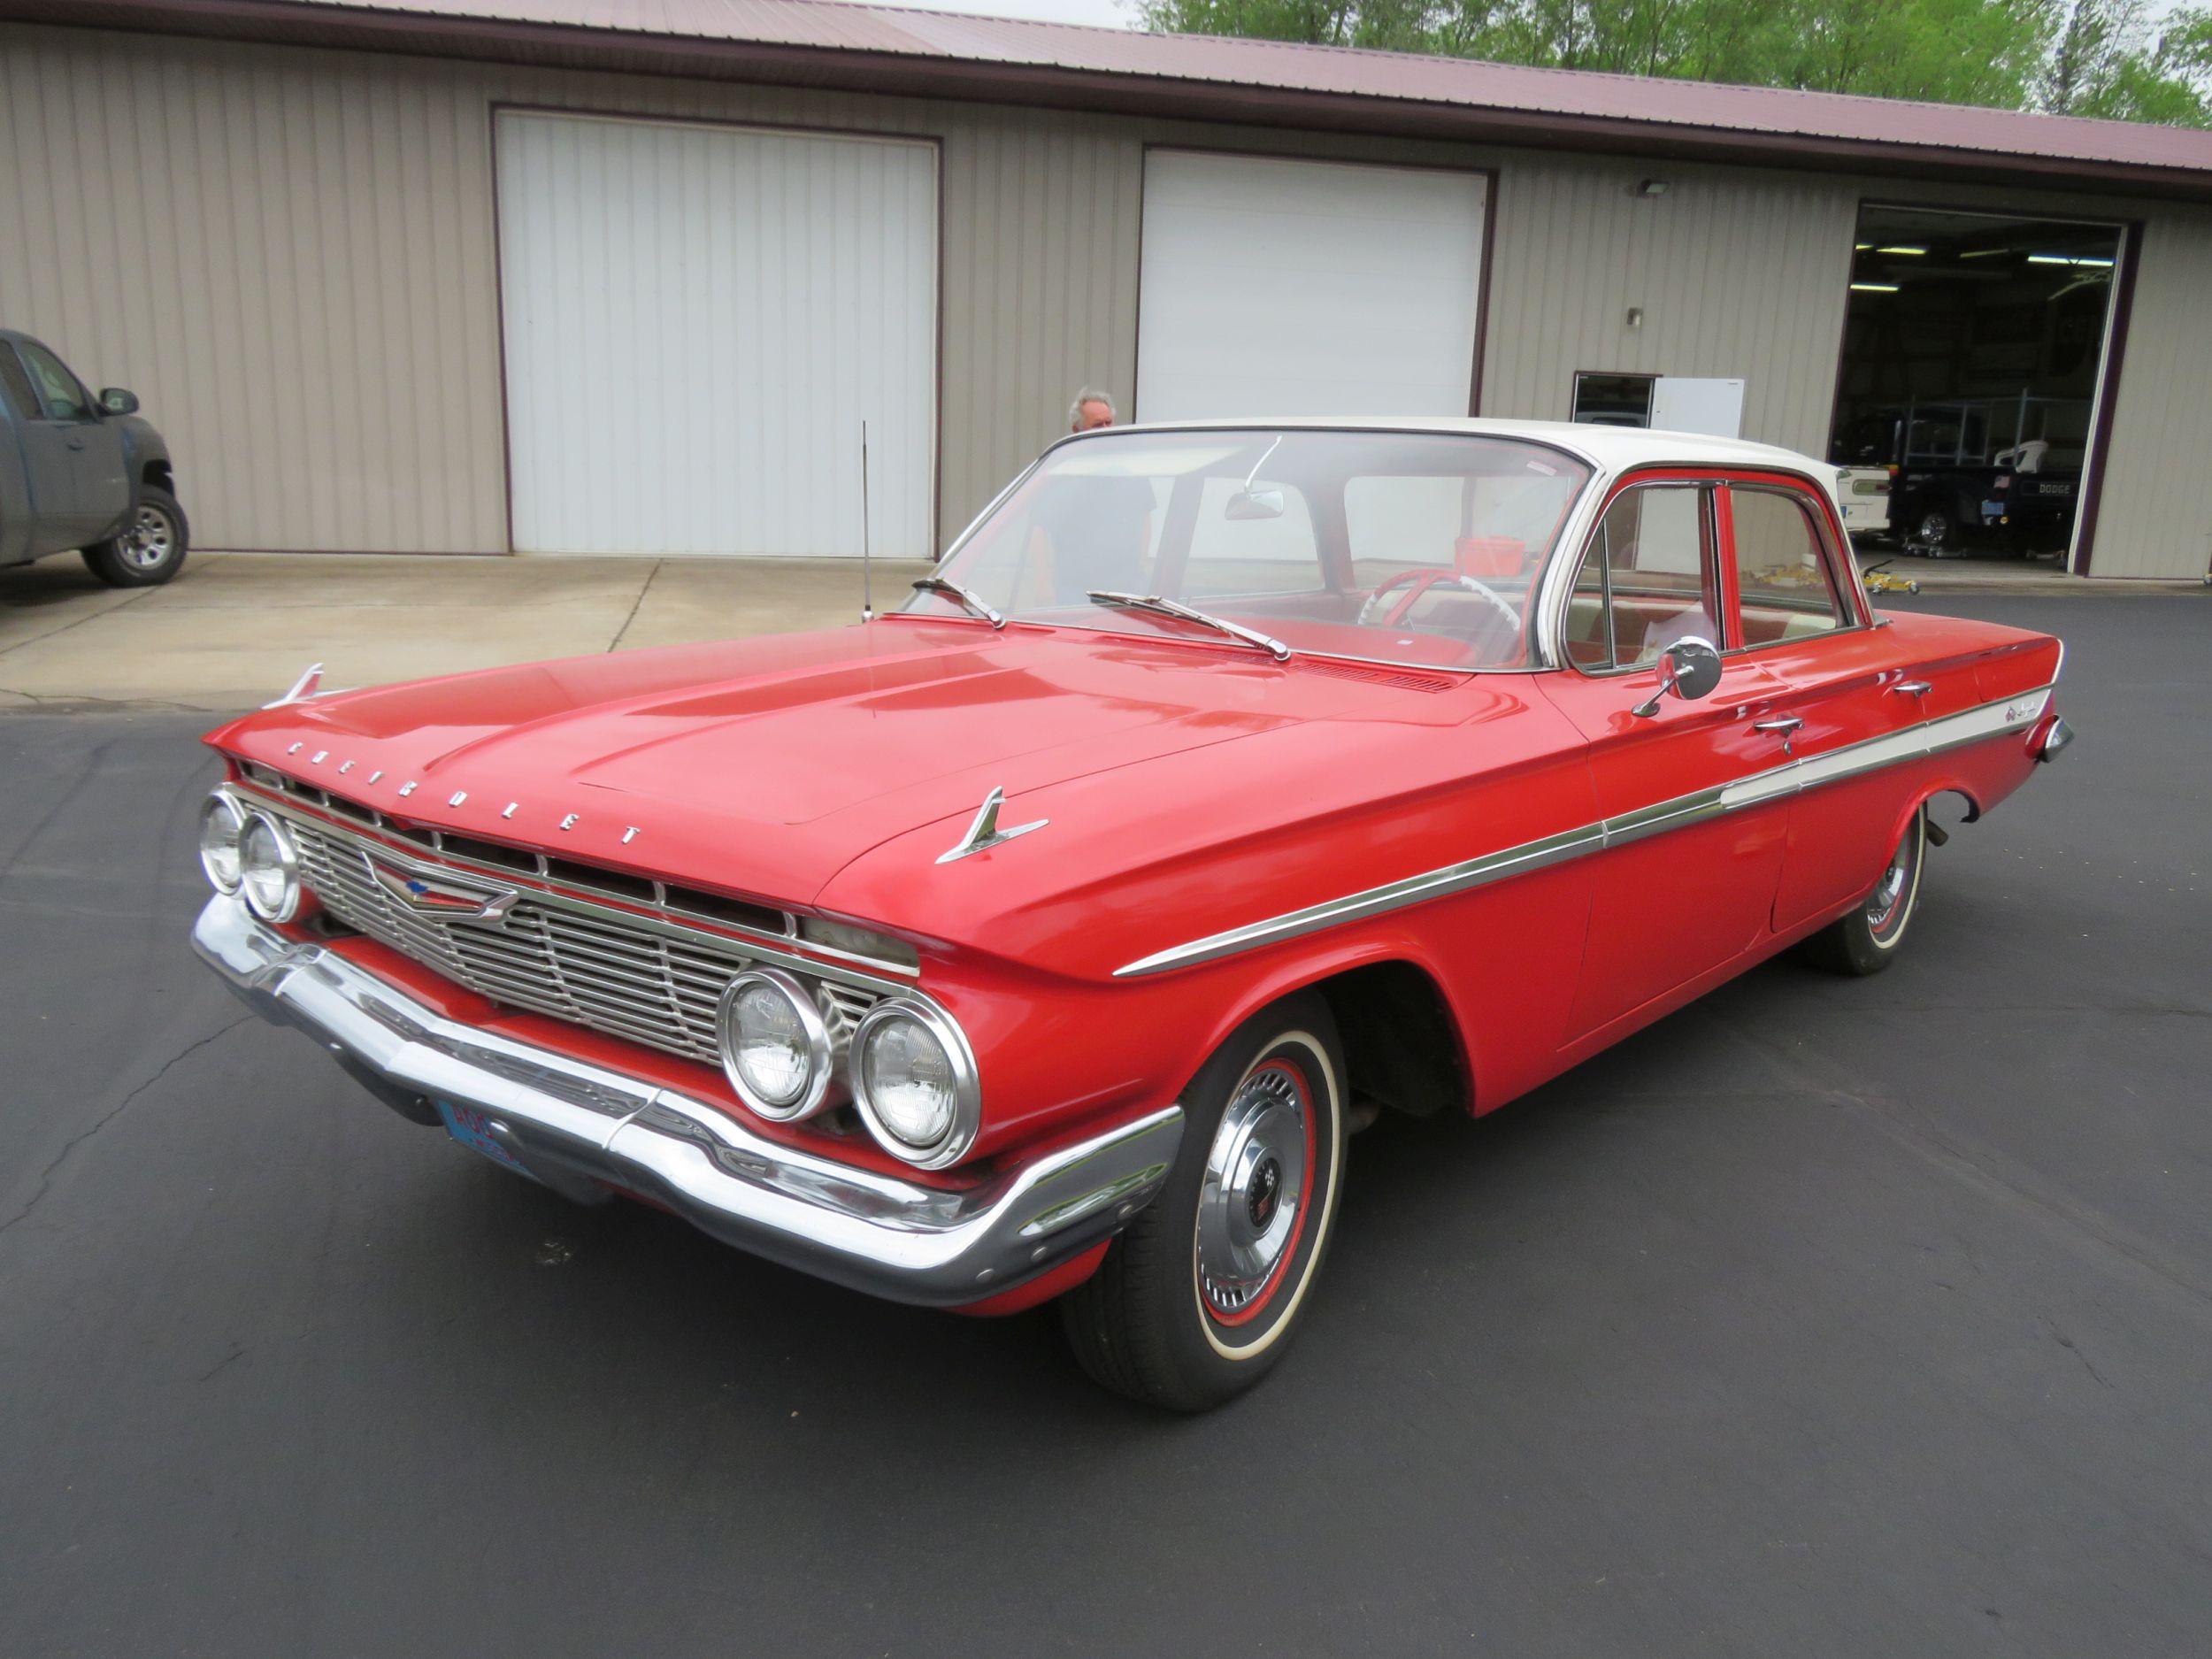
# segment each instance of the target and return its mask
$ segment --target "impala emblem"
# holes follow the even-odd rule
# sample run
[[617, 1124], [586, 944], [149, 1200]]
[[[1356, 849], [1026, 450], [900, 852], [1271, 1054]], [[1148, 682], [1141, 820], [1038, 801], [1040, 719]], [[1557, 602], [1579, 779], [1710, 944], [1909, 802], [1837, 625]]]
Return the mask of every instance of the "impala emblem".
[[378, 885], [388, 895], [412, 910], [461, 920], [500, 924], [520, 895], [512, 888], [487, 893], [429, 879], [370, 860], [371, 872]]

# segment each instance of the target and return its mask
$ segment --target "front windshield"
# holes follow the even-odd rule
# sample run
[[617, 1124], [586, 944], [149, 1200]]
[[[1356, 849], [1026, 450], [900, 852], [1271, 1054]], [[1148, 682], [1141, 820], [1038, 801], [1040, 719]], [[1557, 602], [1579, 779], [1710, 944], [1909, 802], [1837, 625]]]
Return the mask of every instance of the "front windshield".
[[[1165, 598], [1278, 639], [1295, 651], [1445, 668], [1512, 668], [1530, 664], [1537, 585], [1589, 469], [1556, 449], [1489, 435], [1259, 429], [1109, 432], [1060, 444], [976, 527], [938, 572], [1010, 619], [1181, 639], [1225, 641], [1189, 620], [1086, 596], [1097, 591]], [[973, 614], [956, 595], [918, 591], [902, 609], [928, 616]]]

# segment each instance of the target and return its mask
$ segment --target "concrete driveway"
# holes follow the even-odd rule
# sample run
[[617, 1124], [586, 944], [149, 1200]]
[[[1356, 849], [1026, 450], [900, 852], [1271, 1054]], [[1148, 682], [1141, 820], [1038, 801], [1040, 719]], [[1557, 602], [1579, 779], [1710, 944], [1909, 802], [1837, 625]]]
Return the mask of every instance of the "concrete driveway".
[[2200, 1655], [2212, 1649], [2212, 1062], [2211, 608], [2195, 602], [2009, 599], [1942, 603], [2069, 637], [2062, 703], [2081, 740], [2013, 801], [1934, 853], [1914, 934], [1891, 972], [1859, 982], [1770, 964], [1481, 1123], [1385, 1121], [1353, 1143], [1341, 1231], [1298, 1348], [1261, 1390], [1210, 1417], [1171, 1420], [1099, 1394], [1063, 1354], [1051, 1311], [984, 1323], [878, 1304], [736, 1254], [637, 1205], [581, 1212], [383, 1110], [298, 1035], [252, 1022], [188, 953], [204, 717], [134, 711], [0, 720], [0, 1650], [29, 1655], [577, 1655], [1499, 1654], [1521, 1659]]
[[[312, 662], [324, 662], [329, 686], [370, 685], [522, 661], [841, 624], [857, 618], [863, 578], [855, 562], [828, 559], [617, 559], [198, 553], [169, 587], [123, 592], [101, 586], [73, 558], [0, 571], [0, 710], [130, 706], [227, 711], [268, 702]], [[2085, 597], [2139, 596], [2147, 588], [2200, 597], [2201, 584], [2086, 584], [2057, 575], [2049, 565], [2016, 560], [1934, 562], [1888, 554], [1863, 557], [1921, 581], [1929, 595], [2050, 594]], [[878, 561], [872, 576], [878, 608], [898, 603], [928, 563]]]
[[[370, 684], [557, 657], [833, 625], [858, 618], [862, 577], [856, 563], [843, 560], [548, 559], [196, 553], [176, 581], [159, 588], [119, 591], [100, 585], [73, 558], [0, 571], [0, 709], [112, 703], [223, 711], [265, 703], [283, 690], [311, 661], [325, 663], [328, 685]], [[928, 565], [878, 561], [873, 573], [877, 604], [895, 603]]]

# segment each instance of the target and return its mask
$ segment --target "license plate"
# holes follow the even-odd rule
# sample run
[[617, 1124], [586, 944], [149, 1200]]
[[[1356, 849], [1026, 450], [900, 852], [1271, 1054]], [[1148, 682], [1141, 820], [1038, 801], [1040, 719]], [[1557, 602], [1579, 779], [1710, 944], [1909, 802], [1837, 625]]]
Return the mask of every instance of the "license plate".
[[473, 1108], [442, 1100], [435, 1106], [452, 1140], [519, 1174], [529, 1173], [492, 1135], [488, 1116]]

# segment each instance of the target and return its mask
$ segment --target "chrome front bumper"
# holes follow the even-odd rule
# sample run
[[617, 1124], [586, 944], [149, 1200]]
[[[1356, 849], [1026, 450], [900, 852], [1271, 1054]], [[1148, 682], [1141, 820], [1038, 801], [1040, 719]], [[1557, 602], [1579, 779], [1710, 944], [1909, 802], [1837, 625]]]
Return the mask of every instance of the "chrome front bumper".
[[1118, 1231], [1164, 1184], [1182, 1136], [1183, 1111], [1172, 1104], [968, 1188], [949, 1192], [848, 1166], [763, 1139], [712, 1106], [636, 1079], [451, 1020], [319, 945], [291, 943], [255, 918], [239, 900], [216, 895], [192, 930], [195, 950], [260, 1015], [308, 1032], [388, 1106], [416, 1123], [440, 1124], [436, 1100], [472, 1107], [488, 1120], [490, 1138], [527, 1174], [577, 1202], [602, 1202], [614, 1187], [649, 1197], [725, 1243], [890, 1301], [953, 1307], [985, 1300], [1050, 1269]]

